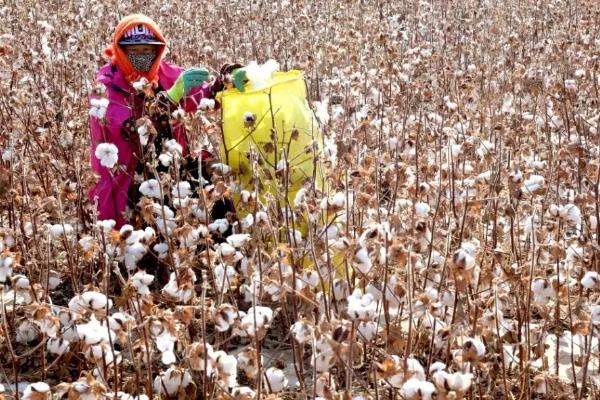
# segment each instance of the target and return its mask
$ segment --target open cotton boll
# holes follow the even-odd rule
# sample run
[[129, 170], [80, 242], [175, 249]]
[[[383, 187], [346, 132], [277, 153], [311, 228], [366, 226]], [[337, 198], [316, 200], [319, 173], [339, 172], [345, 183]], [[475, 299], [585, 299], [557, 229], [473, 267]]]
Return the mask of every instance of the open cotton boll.
[[228, 244], [236, 248], [239, 248], [244, 246], [250, 241], [251, 237], [249, 234], [234, 234], [229, 236], [226, 240]]
[[522, 190], [525, 192], [529, 192], [530, 193], [535, 194], [544, 188], [545, 182], [545, 178], [539, 175], [531, 175], [531, 176], [527, 178], [524, 182]]
[[357, 270], [363, 274], [368, 274], [372, 267], [372, 262], [369, 256], [368, 252], [364, 247], [360, 247], [356, 252], [352, 261], [352, 266]]
[[50, 386], [44, 382], [37, 382], [27, 386], [23, 392], [22, 400], [43, 400], [50, 399], [51, 393]]
[[211, 110], [215, 108], [215, 100], [213, 99], [207, 98], [203, 98], [200, 100], [199, 107], [202, 110], [212, 109]]
[[242, 327], [247, 335], [254, 337], [259, 330], [265, 329], [269, 327], [273, 319], [273, 311], [271, 308], [262, 306], [255, 306], [248, 309], [246, 314], [241, 320]]
[[568, 204], [560, 207], [559, 212], [560, 217], [566, 221], [569, 225], [575, 226], [581, 224], [581, 213], [580, 208], [573, 204]]
[[68, 350], [70, 346], [70, 342], [60, 337], [55, 338], [49, 338], [47, 342], [46, 348], [49, 353], [61, 356], [63, 354]]
[[223, 219], [217, 219], [212, 222], [214, 223], [209, 224], [208, 227], [209, 231], [213, 232], [217, 232], [222, 234], [226, 232], [229, 227], [229, 223], [227, 219], [225, 218], [221, 218]]
[[59, 238], [63, 236], [64, 235], [71, 235], [74, 231], [73, 227], [69, 224], [56, 224], [52, 225], [49, 225], [49, 231], [51, 235], [55, 238]]
[[125, 265], [130, 272], [135, 269], [138, 261], [142, 259], [146, 252], [146, 249], [144, 245], [138, 242], [136, 242], [126, 247], [125, 253], [124, 260]]
[[216, 366], [218, 371], [219, 379], [223, 381], [229, 388], [237, 386], [237, 360], [234, 355], [229, 355], [223, 351], [216, 351], [213, 356], [216, 362]]
[[376, 337], [377, 333], [377, 323], [374, 321], [362, 321], [358, 324], [357, 329], [362, 338], [367, 341], [371, 341], [372, 340]]
[[142, 195], [159, 199], [161, 197], [160, 190], [160, 186], [159, 182], [155, 179], [150, 179], [141, 183], [139, 190]]
[[87, 310], [94, 311], [105, 310], [108, 304], [108, 309], [112, 308], [112, 300], [108, 299], [105, 295], [99, 292], [92, 291], [88, 291], [74, 297], [69, 301], [68, 305], [70, 310], [77, 313], [81, 313]]
[[180, 392], [183, 392], [192, 380], [191, 375], [185, 369], [172, 366], [167, 370], [160, 373], [161, 374], [154, 379], [154, 388], [155, 392], [161, 395], [173, 396]]
[[371, 294], [367, 293], [363, 295], [361, 290], [357, 288], [353, 291], [352, 295], [347, 298], [348, 304], [348, 314], [351, 318], [361, 320], [371, 320], [375, 316], [377, 307], [377, 303]]
[[96, 226], [100, 229], [106, 233], [110, 232], [115, 227], [116, 223], [116, 221], [112, 219], [107, 219], [109, 220], [100, 220], [96, 222]]
[[178, 143], [176, 139], [170, 139], [165, 143], [165, 147], [166, 151], [172, 154], [177, 155], [182, 155], [183, 151], [182, 145]]
[[229, 265], [217, 264], [214, 268], [215, 284], [217, 289], [223, 293], [228, 292], [231, 287], [233, 280], [237, 273], [233, 267]]
[[556, 296], [556, 292], [554, 290], [552, 286], [546, 279], [542, 278], [535, 278], [532, 282], [531, 289], [534, 295], [533, 299], [534, 303], [541, 305], [546, 305], [550, 300]]
[[168, 253], [169, 247], [167, 243], [161, 242], [162, 243], [158, 243], [153, 246], [153, 251], [157, 254], [159, 259], [162, 259], [166, 257]]
[[0, 283], [5, 284], [3, 283], [7, 283], [11, 276], [13, 271], [13, 265], [14, 261], [13, 258], [8, 255], [0, 255]]
[[480, 339], [474, 338], [468, 338], [464, 341], [462, 353], [464, 361], [476, 361], [480, 359], [485, 355], [486, 349], [485, 345]]
[[291, 333], [294, 338], [298, 343], [303, 344], [309, 341], [313, 337], [313, 333], [314, 329], [306, 320], [296, 321], [290, 328]]
[[251, 89], [256, 90], [265, 87], [272, 78], [274, 72], [279, 71], [279, 63], [274, 60], [270, 59], [263, 64], [259, 64], [255, 61], [252, 61], [247, 65], [243, 68], [246, 72], [246, 77], [248, 78]]
[[288, 380], [284, 372], [280, 369], [273, 367], [271, 367], [266, 370], [265, 374], [267, 382], [269, 388], [272, 393], [277, 393], [283, 391], [288, 385]]
[[210, 166], [213, 171], [221, 175], [225, 175], [229, 173], [231, 171], [231, 167], [229, 165], [222, 163], [216, 163]]
[[137, 289], [138, 294], [142, 295], [146, 295], [150, 294], [149, 285], [151, 285], [154, 279], [154, 275], [148, 274], [144, 271], [140, 270], [131, 278], [132, 286]]
[[345, 207], [346, 201], [346, 196], [347, 196], [345, 192], [338, 192], [336, 193], [335, 193], [331, 201], [331, 205], [337, 208], [341, 208]]
[[166, 153], [162, 153], [158, 158], [161, 165], [165, 167], [169, 167], [173, 161], [174, 160], [174, 156], [172, 154]]
[[39, 328], [32, 322], [28, 320], [23, 320], [19, 325], [16, 330], [16, 341], [21, 344], [26, 344], [36, 340], [40, 332]]
[[586, 288], [587, 289], [591, 289], [595, 287], [597, 285], [600, 280], [600, 276], [597, 272], [593, 271], [587, 271], [581, 281], [582, 286]]
[[426, 203], [420, 202], [415, 204], [415, 213], [418, 218], [427, 218], [429, 214], [430, 210], [430, 206]]
[[[88, 323], [76, 325], [76, 329], [79, 339], [83, 341], [88, 345], [97, 345], [103, 343], [110, 343], [109, 335], [109, 331], [107, 327], [102, 325], [95, 317], [93, 314], [91, 318]], [[112, 331], [110, 334], [113, 339], [113, 341], [116, 336]]]
[[191, 187], [190, 183], [186, 181], [180, 181], [173, 186], [171, 192], [172, 196], [180, 198], [184, 198], [189, 196], [192, 194]]
[[413, 378], [411, 378], [404, 383], [401, 388], [400, 393], [403, 399], [410, 400], [433, 400], [437, 391], [435, 385], [427, 381], [423, 381]]
[[160, 335], [155, 338], [155, 341], [158, 351], [161, 352], [161, 362], [166, 365], [170, 365], [176, 362], [176, 358], [175, 356], [174, 349], [176, 338], [169, 333], [165, 331]]
[[108, 168], [113, 168], [118, 160], [118, 150], [117, 146], [111, 143], [101, 143], [96, 147], [95, 154], [96, 158], [99, 160], [101, 165]]

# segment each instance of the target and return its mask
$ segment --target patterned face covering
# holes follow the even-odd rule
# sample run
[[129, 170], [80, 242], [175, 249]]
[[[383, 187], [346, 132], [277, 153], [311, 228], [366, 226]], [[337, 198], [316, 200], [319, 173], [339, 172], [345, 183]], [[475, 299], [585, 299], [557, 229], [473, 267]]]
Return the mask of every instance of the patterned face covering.
[[152, 66], [155, 59], [156, 55], [155, 53], [148, 53], [144, 54], [128, 54], [128, 58], [131, 64], [135, 69], [139, 71], [146, 72], [150, 70]]

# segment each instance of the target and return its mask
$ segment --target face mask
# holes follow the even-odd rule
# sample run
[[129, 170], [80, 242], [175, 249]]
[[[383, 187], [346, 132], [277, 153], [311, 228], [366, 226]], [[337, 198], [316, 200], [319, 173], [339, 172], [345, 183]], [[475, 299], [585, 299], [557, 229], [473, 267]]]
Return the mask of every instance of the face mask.
[[152, 66], [155, 59], [155, 54], [151, 53], [147, 53], [145, 54], [128, 54], [128, 58], [133, 68], [139, 71], [146, 72], [150, 70]]

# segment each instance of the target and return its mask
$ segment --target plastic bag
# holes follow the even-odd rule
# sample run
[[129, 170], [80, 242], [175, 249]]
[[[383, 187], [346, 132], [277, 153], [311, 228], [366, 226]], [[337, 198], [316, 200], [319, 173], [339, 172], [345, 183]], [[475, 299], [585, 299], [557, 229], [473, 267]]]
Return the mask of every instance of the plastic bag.
[[[267, 190], [276, 198], [282, 198], [287, 193], [289, 201], [292, 205], [296, 192], [304, 185], [316, 185], [320, 190], [323, 180], [314, 155], [321, 149], [322, 139], [318, 123], [307, 101], [307, 92], [302, 71], [294, 70], [286, 72], [275, 72], [269, 82], [259, 89], [253, 90], [247, 84], [243, 93], [234, 88], [226, 90], [217, 94], [217, 99], [220, 103], [222, 112], [223, 144], [220, 151], [223, 162], [229, 165], [237, 177], [242, 188], [251, 191], [255, 189], [255, 175], [261, 191]], [[254, 157], [260, 167], [254, 171], [249, 157]], [[289, 169], [286, 175], [283, 158], [287, 158]]]

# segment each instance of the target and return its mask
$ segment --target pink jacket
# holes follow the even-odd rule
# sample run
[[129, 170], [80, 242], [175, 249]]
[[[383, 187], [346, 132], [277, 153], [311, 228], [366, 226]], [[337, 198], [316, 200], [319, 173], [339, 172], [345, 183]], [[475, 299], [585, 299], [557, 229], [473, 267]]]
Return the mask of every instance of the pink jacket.
[[[90, 117], [91, 139], [91, 167], [100, 177], [99, 181], [89, 192], [90, 199], [97, 202], [98, 220], [111, 219], [115, 220], [117, 229], [128, 222], [122, 215], [126, 208], [129, 189], [133, 179], [137, 163], [137, 144], [125, 140], [121, 135], [121, 128], [124, 121], [131, 117], [135, 95], [135, 90], [127, 82], [121, 70], [115, 64], [110, 63], [100, 68], [95, 79], [104, 84], [106, 88], [109, 104], [105, 114], [105, 121], [104, 126], [96, 117]], [[114, 143], [118, 149], [118, 164], [125, 167], [115, 173], [100, 164], [100, 160], [95, 155], [96, 146], [102, 142]], [[162, 60], [157, 79], [164, 91], [169, 89], [184, 69]], [[194, 112], [202, 97], [212, 97], [209, 84], [205, 84], [192, 92], [180, 105], [188, 112]], [[184, 150], [184, 155], [188, 153], [184, 127], [179, 125], [172, 127], [173, 136], [182, 146]]]

